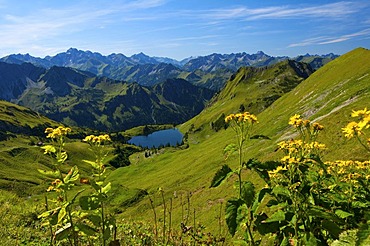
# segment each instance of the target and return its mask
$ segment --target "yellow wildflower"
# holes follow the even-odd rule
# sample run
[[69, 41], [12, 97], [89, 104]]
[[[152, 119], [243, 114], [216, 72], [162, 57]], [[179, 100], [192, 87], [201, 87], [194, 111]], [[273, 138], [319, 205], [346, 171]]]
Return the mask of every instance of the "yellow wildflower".
[[86, 136], [83, 140], [83, 141], [95, 144], [95, 143], [100, 144], [102, 142], [110, 142], [111, 140], [110, 136], [107, 134], [103, 135], [99, 135], [99, 136], [92, 135]]
[[310, 123], [310, 120], [306, 119], [307, 120], [303, 120], [303, 124], [305, 127], [309, 127]]
[[366, 117], [370, 115], [370, 111], [367, 110], [367, 108], [362, 109], [364, 110], [356, 110], [358, 111], [353, 110], [351, 116], [354, 117], [364, 117], [362, 118]]
[[353, 135], [360, 135], [362, 134], [359, 125], [358, 127], [358, 123], [354, 122], [350, 122], [350, 124], [349, 122], [345, 128], [342, 128], [343, 133], [345, 133], [345, 137], [349, 138], [349, 139], [353, 137], [355, 136]]
[[320, 131], [324, 129], [324, 127], [318, 123], [316, 122], [312, 124], [313, 130], [316, 131]]
[[303, 124], [303, 120], [300, 118], [301, 116], [297, 114], [293, 115], [295, 116], [290, 117], [289, 122], [289, 124], [295, 126], [293, 127], [298, 127], [302, 125]]
[[225, 122], [228, 123], [232, 121], [234, 121], [238, 123], [241, 123], [248, 122], [252, 124], [257, 123], [257, 117], [254, 115], [249, 113], [249, 112], [245, 112], [243, 113], [231, 114], [225, 117]]
[[59, 126], [59, 127], [54, 129], [52, 128], [46, 128], [45, 133], [48, 133], [47, 138], [57, 138], [62, 136], [66, 136], [67, 134], [71, 132], [71, 128], [67, 127], [65, 127]]
[[225, 117], [225, 122], [227, 123], [235, 119], [235, 115], [233, 114], [231, 114]]

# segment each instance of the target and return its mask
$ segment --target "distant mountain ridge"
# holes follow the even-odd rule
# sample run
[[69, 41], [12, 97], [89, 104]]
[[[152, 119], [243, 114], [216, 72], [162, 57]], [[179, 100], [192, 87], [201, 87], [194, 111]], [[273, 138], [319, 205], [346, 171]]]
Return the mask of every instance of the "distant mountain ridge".
[[166, 124], [170, 123], [177, 124], [184, 122], [200, 112], [213, 95], [214, 91], [196, 86], [183, 79], [168, 79], [154, 87], [145, 87], [135, 83], [128, 83], [103, 77], [98, 77], [91, 73], [68, 67], [60, 67], [54, 66], [48, 69], [37, 67], [29, 63], [17, 64], [11, 64], [0, 62], [0, 98], [32, 109], [47, 116], [52, 119], [70, 125], [74, 125], [108, 131], [117, 131], [147, 124]]
[[[28, 54], [24, 55], [20, 54], [9, 55], [0, 59], [1, 61], [16, 64], [20, 64], [27, 62], [46, 68], [54, 66], [72, 67], [81, 70], [90, 72], [98, 76], [103, 76], [118, 80], [123, 80], [129, 82], [136, 82], [142, 85], [151, 86], [164, 81], [165, 79], [178, 78], [186, 79], [197, 85], [218, 90], [222, 88], [224, 84], [221, 81], [225, 82], [231, 74], [235, 72], [241, 67], [246, 66], [261, 67], [271, 65], [290, 58], [288, 56], [276, 57], [270, 56], [259, 50], [256, 54], [239, 53], [225, 54], [219, 54], [215, 53], [207, 56], [201, 56], [193, 58], [188, 58], [181, 61], [164, 57], [151, 57], [142, 53], [136, 54], [129, 57], [122, 54], [112, 54], [105, 56], [96, 52], [77, 50], [79, 49], [71, 48], [64, 52], [60, 53], [54, 56], [47, 56], [43, 58], [34, 57]], [[315, 69], [316, 69], [339, 56], [332, 54], [319, 56], [308, 54], [291, 59], [308, 63]], [[191, 79], [186, 78], [191, 74]], [[225, 72], [220, 73], [220, 70]]]

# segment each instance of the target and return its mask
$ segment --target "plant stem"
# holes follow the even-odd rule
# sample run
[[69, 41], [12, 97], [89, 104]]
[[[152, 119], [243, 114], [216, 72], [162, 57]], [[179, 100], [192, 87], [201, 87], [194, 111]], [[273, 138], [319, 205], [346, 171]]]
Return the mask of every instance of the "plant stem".
[[165, 232], [166, 234], [166, 205], [163, 192], [162, 190], [161, 193], [163, 203], [163, 207], [164, 211], [163, 214], [163, 243], [165, 243], [166, 239]]
[[157, 241], [158, 232], [157, 223], [157, 216], [153, 202], [152, 198], [149, 196], [150, 203], [153, 211], [154, 217], [155, 233], [155, 237]]
[[102, 226], [102, 232], [103, 246], [107, 245], [106, 244], [105, 235], [105, 222], [104, 209], [104, 205], [102, 200], [101, 205], [101, 210]]
[[[53, 225], [49, 224], [50, 232], [50, 245], [52, 246], [53, 244], [53, 231], [52, 226]], [[49, 210], [48, 205], [48, 200], [46, 194], [45, 197], [45, 208], [47, 212]]]
[[170, 203], [169, 218], [169, 235], [168, 235], [171, 239], [172, 237], [172, 209], [173, 207], [172, 198], [170, 199]]

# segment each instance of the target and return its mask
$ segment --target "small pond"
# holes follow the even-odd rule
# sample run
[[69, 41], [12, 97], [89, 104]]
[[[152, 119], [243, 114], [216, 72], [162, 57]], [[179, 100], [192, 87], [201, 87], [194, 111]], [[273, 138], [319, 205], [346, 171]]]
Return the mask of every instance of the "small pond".
[[183, 138], [183, 134], [177, 129], [176, 128], [172, 129], [169, 129], [157, 131], [150, 134], [146, 136], [136, 136], [131, 138], [127, 143], [132, 144], [138, 146], [151, 148], [153, 147], [157, 148], [160, 146], [165, 146], [169, 144], [172, 146], [176, 146], [177, 144], [181, 144]]

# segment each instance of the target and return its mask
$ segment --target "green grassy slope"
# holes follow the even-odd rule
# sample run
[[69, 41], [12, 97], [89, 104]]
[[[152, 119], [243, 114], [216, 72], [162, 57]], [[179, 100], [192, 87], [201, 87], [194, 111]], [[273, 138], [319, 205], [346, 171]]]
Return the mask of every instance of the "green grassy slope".
[[[45, 138], [46, 134], [44, 132], [47, 127], [56, 127], [60, 125], [59, 123], [51, 120], [27, 108], [4, 101], [0, 101], [0, 189], [9, 190], [21, 196], [34, 195], [44, 191], [48, 184], [44, 176], [39, 173], [38, 169], [47, 169], [52, 168], [52, 161], [49, 157], [44, 155], [42, 150], [38, 144], [49, 140]], [[78, 162], [83, 174], [87, 169], [86, 165], [81, 162], [82, 159], [93, 159], [92, 154], [88, 149], [88, 144], [77, 141], [72, 141], [66, 145], [69, 155], [68, 166]], [[75, 127], [70, 137], [81, 138], [91, 133]]]
[[[234, 178], [230, 179], [218, 188], [208, 188], [214, 174], [224, 162], [222, 151], [225, 146], [233, 141], [233, 133], [231, 129], [214, 132], [210, 127], [209, 123], [223, 113], [227, 114], [238, 111], [241, 103], [246, 103], [245, 99], [257, 92], [246, 89], [245, 83], [237, 83], [230, 86], [231, 80], [224, 91], [220, 93], [220, 99], [216, 101], [199, 115], [179, 127], [185, 132], [192, 128], [189, 134], [189, 148], [181, 150], [168, 150], [164, 153], [150, 158], [143, 158], [142, 153], [132, 156], [132, 166], [118, 169], [111, 174], [110, 179], [116, 186], [125, 187], [120, 192], [116, 191], [116, 196], [120, 196], [133, 189], [145, 189], [156, 198], [156, 205], [160, 205], [160, 199], [156, 191], [160, 186], [164, 189], [167, 199], [173, 198], [174, 220], [178, 226], [184, 207], [186, 193], [191, 192], [191, 206], [195, 211], [197, 219], [210, 228], [217, 229], [218, 222], [217, 218], [221, 203], [234, 194], [232, 187]], [[350, 119], [349, 115], [352, 109], [364, 108], [370, 104], [370, 65], [370, 51], [359, 48], [329, 63], [317, 71], [290, 92], [284, 95], [263, 111], [258, 114], [259, 124], [255, 127], [254, 133], [268, 136], [272, 140], [252, 140], [246, 151], [246, 158], [258, 158], [264, 160], [279, 158], [279, 153], [275, 152], [277, 142], [293, 137], [294, 133], [287, 123], [290, 116], [297, 113], [312, 120], [321, 122], [326, 128], [320, 139], [328, 145], [329, 149], [325, 154], [325, 159], [348, 158], [354, 157], [358, 159], [367, 157], [363, 151], [352, 142], [346, 141], [342, 138], [341, 127], [345, 126]], [[125, 209], [122, 213], [122, 217], [152, 220], [152, 214], [148, 199], [143, 199], [135, 205]], [[244, 179], [251, 180], [258, 186], [263, 186], [262, 181], [253, 173], [247, 171], [243, 174]], [[227, 162], [232, 166], [236, 166], [236, 160], [232, 158]], [[242, 76], [239, 72], [235, 78]]]

